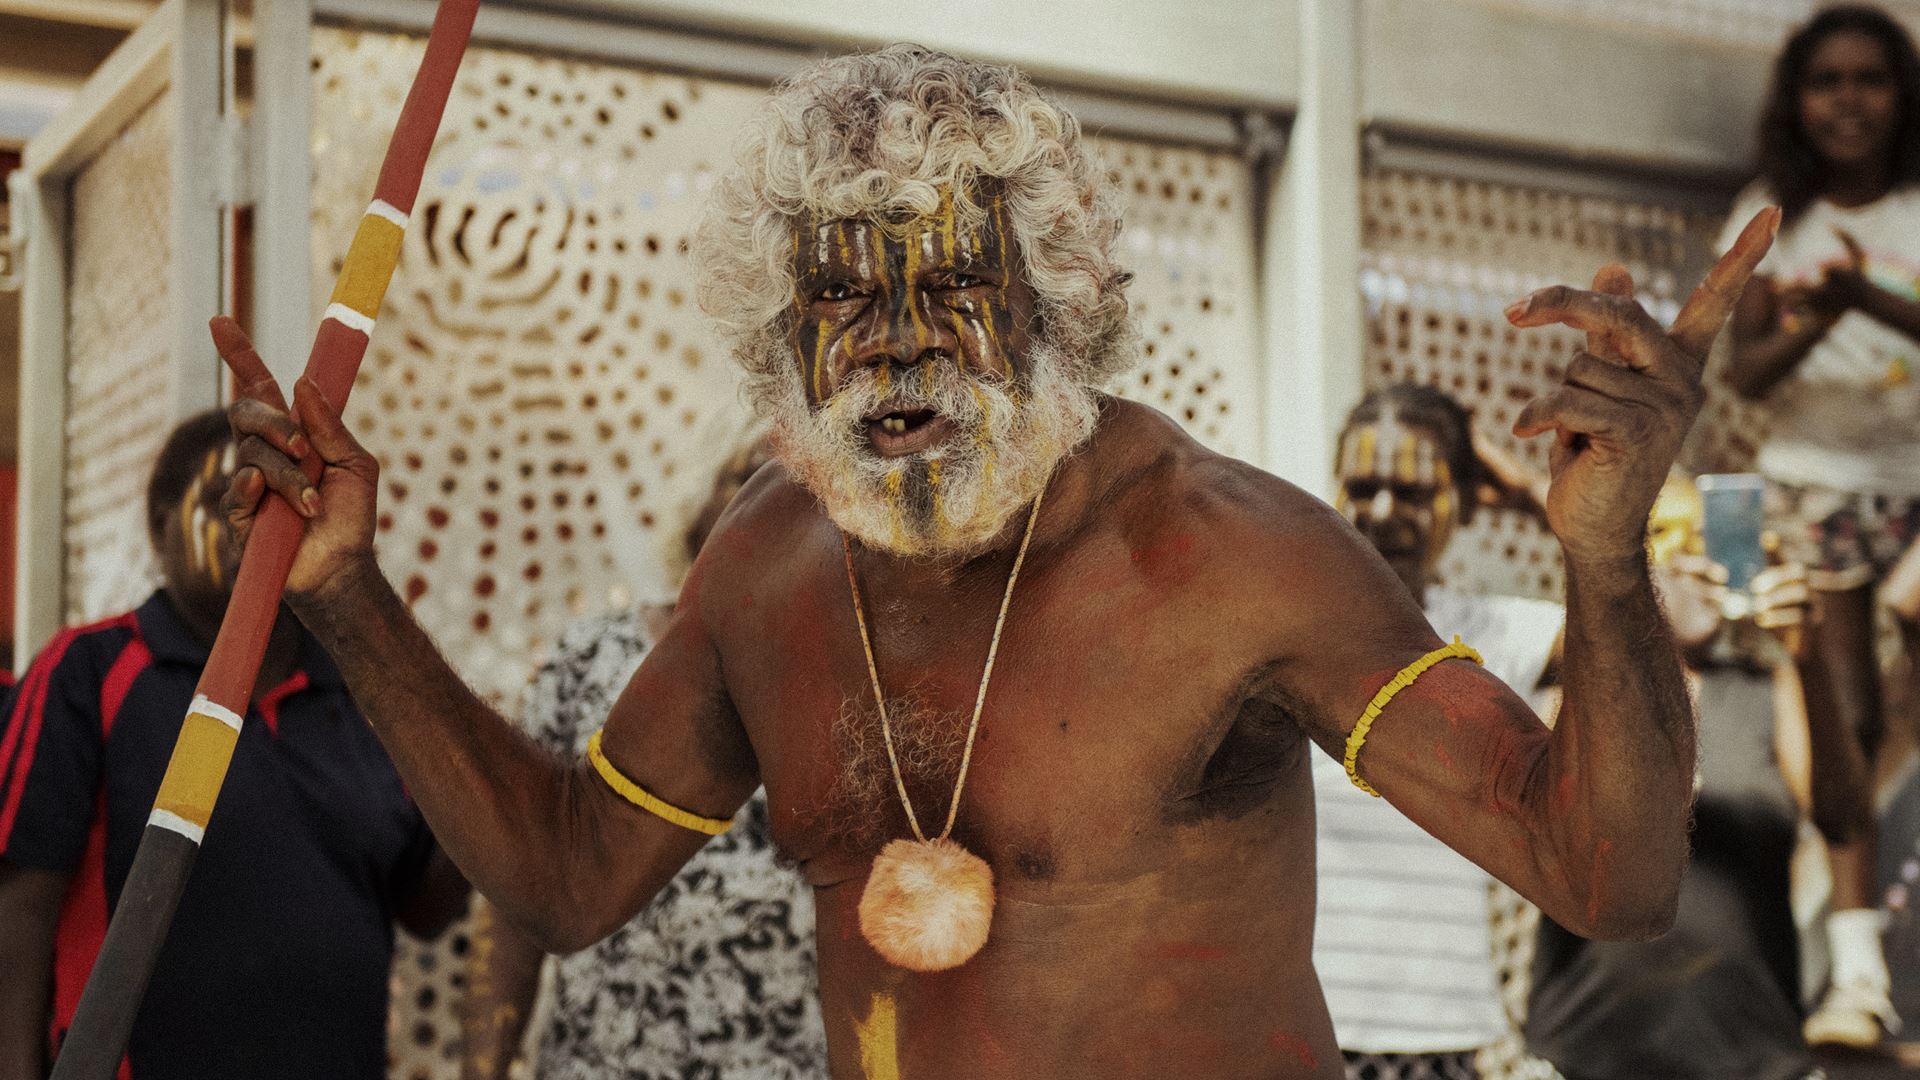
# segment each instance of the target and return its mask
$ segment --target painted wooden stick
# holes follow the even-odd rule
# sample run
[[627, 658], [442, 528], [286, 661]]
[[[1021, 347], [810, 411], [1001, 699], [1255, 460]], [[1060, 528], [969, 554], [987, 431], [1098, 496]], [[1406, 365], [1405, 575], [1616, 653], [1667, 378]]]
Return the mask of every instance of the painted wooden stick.
[[[116, 1073], [140, 1004], [226, 774], [279, 608], [284, 584], [304, 529], [301, 516], [276, 495], [269, 497], [250, 536], [224, 620], [184, 722], [113, 917], [53, 1070], [54, 1080], [110, 1080]], [[369, 209], [360, 221], [305, 367], [332, 403], [344, 407], [397, 261], [404, 232], [452, 84], [471, 30], [479, 0], [440, 0], [423, 59], [392, 136]], [[310, 481], [318, 481], [321, 465], [313, 454], [303, 464]]]

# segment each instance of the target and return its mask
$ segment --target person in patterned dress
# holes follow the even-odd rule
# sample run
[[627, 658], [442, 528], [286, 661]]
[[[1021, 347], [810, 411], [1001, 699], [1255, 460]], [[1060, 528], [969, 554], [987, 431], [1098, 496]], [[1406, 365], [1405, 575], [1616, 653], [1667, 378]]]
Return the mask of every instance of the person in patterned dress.
[[[705, 846], [638, 916], [596, 945], [556, 960], [552, 1003], [532, 1056], [533, 1074], [543, 1080], [714, 1080], [735, 1077], [775, 1080], [811, 1078], [825, 1071], [825, 1040], [818, 1007], [812, 897], [793, 868], [777, 863], [769, 832], [765, 792], [759, 790], [735, 816], [733, 828]], [[580, 755], [671, 616], [671, 604], [652, 604], [577, 621], [566, 629], [533, 680], [522, 723], [540, 746], [568, 758]], [[469, 994], [464, 1007], [463, 1080], [505, 1080], [533, 1011], [544, 954], [523, 934], [487, 913], [469, 965]], [[734, 456], [717, 475], [710, 497], [685, 534], [689, 562], [734, 494], [768, 458], [763, 444], [755, 442]]]

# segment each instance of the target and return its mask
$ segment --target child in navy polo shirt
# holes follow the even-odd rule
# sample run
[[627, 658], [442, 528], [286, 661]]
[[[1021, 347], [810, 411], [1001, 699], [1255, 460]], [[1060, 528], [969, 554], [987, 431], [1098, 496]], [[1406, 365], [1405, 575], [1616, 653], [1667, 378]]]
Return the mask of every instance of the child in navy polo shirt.
[[[294, 619], [283, 614], [273, 634], [223, 790], [135, 1025], [120, 1075], [134, 1079], [384, 1078], [389, 966], [395, 921], [426, 937], [438, 933], [464, 909], [465, 883], [442, 854], [332, 664]], [[233, 467], [232, 439], [224, 413], [208, 411], [179, 425], [161, 450], [147, 492], [148, 525], [166, 584], [135, 611], [58, 633], [42, 650], [12, 696], [0, 735], [0, 981], [0, 1077], [40, 1076], [58, 1048], [96, 954], [227, 602], [236, 565], [217, 506]]]

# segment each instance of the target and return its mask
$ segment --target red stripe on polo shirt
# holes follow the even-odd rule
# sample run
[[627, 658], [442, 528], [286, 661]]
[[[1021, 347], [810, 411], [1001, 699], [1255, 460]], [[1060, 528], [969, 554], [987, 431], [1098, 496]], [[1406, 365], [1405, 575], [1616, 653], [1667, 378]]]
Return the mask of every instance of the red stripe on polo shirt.
[[115, 617], [61, 631], [54, 637], [30, 671], [26, 685], [20, 689], [6, 739], [0, 746], [0, 761], [7, 761], [18, 739], [18, 751], [0, 789], [5, 795], [4, 804], [0, 804], [0, 849], [4, 849], [10, 836], [34, 761], [51, 675], [59, 666], [71, 644], [83, 634], [118, 627], [132, 628], [138, 634], [134, 612], [128, 612]]
[[104, 870], [107, 818], [106, 799], [104, 785], [97, 795], [83, 856], [70, 880], [58, 920], [53, 963], [53, 1004], [50, 1033], [51, 1046], [55, 1056], [70, 1026], [86, 982], [101, 948], [109, 921], [108, 901]]
[[[9, 838], [34, 760], [51, 674], [58, 667], [71, 643], [79, 636], [79, 628], [63, 631], [53, 639], [44, 655], [45, 663], [36, 665], [22, 691], [9, 727], [8, 744], [19, 738], [18, 751], [6, 780], [4, 804], [0, 804], [0, 849], [4, 847]], [[0, 747], [0, 758], [13, 746]]]
[[144, 641], [136, 636], [125, 647], [110, 669], [102, 685], [100, 709], [103, 743], [110, 734], [114, 722], [135, 680], [152, 663], [152, 655]]
[[270, 733], [276, 737], [280, 706], [286, 698], [307, 688], [311, 679], [305, 670], [296, 670], [293, 675], [261, 696], [256, 706]]

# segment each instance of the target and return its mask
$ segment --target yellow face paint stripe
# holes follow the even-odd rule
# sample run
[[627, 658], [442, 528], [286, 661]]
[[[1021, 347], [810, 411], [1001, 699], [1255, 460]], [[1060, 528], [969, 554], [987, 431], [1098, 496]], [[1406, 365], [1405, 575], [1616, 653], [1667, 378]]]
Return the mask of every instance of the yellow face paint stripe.
[[1376, 428], [1369, 426], [1360, 429], [1355, 435], [1354, 472], [1359, 472], [1364, 469], [1370, 469], [1375, 463], [1378, 433]]
[[1398, 437], [1394, 450], [1394, 458], [1392, 475], [1395, 480], [1405, 483], [1417, 482], [1419, 478], [1416, 462], [1418, 440], [1410, 433], [1403, 432]]
[[918, 232], [910, 232], [906, 239], [904, 279], [901, 285], [903, 301], [907, 305], [914, 332], [914, 347], [923, 349], [926, 344], [926, 330], [920, 317], [916, 293], [919, 266], [920, 240]]
[[237, 742], [239, 731], [223, 720], [199, 711], [189, 711], [155, 800], [154, 809], [201, 830], [206, 827]]
[[902, 544], [904, 536], [904, 517], [902, 504], [903, 470], [897, 467], [887, 474], [885, 482], [890, 512], [892, 539], [897, 546]]
[[824, 375], [827, 356], [830, 327], [825, 319], [819, 321], [813, 359], [811, 379], [815, 401], [824, 400], [826, 396], [824, 389]]
[[205, 558], [207, 570], [212, 584], [216, 589], [224, 587], [224, 577], [220, 557], [220, 524], [214, 520], [208, 520], [204, 527]]
[[892, 996], [887, 994], [876, 994], [872, 997], [868, 1015], [863, 1019], [856, 1021], [856, 1033], [860, 1048], [860, 1066], [865, 1080], [900, 1080], [897, 1038], [897, 1008]]

